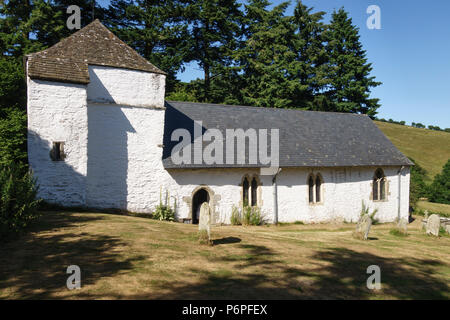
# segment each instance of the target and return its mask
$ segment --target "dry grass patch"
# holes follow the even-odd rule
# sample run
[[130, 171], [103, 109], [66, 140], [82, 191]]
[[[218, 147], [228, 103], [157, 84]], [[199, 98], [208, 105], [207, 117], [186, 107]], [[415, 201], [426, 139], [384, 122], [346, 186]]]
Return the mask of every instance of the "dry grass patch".
[[[393, 299], [449, 299], [450, 261], [450, 237], [432, 238], [425, 235], [418, 220], [408, 227], [408, 237], [398, 237], [389, 233], [394, 224], [372, 226], [369, 241], [354, 240], [351, 235], [355, 226], [347, 224], [337, 225], [293, 225], [255, 227], [223, 226], [212, 228], [212, 247], [198, 244], [197, 226], [175, 223], [155, 221], [143, 218], [90, 213], [48, 212], [27, 234], [3, 244], [0, 250], [0, 298], [101, 299], [306, 299], [314, 298]], [[366, 288], [367, 267], [373, 264], [379, 265], [382, 273], [382, 291], [371, 291]], [[70, 291], [65, 287], [67, 276], [66, 267], [73, 264], [80, 266], [82, 273], [82, 289]]]

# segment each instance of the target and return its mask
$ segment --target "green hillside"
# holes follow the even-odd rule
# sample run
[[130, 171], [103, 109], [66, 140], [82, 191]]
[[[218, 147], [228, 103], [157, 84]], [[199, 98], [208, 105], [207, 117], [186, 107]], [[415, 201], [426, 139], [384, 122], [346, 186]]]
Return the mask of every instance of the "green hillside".
[[375, 123], [392, 142], [397, 148], [407, 156], [414, 159], [421, 167], [427, 170], [427, 178], [431, 181], [434, 176], [442, 171], [443, 166], [450, 158], [450, 133], [417, 128], [376, 121]]

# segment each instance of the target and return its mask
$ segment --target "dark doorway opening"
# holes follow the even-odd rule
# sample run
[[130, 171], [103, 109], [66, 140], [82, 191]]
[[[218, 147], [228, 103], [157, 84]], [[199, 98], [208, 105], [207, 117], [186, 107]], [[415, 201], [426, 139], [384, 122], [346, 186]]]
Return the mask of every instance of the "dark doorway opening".
[[209, 193], [204, 189], [200, 189], [194, 194], [192, 202], [192, 224], [198, 224], [199, 222], [200, 206], [205, 202], [209, 202]]

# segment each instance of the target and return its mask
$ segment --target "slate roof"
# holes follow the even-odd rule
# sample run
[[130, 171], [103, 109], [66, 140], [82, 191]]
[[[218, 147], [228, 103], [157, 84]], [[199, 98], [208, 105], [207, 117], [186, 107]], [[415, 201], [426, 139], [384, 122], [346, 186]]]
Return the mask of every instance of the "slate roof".
[[[247, 151], [245, 164], [227, 165], [224, 157], [224, 164], [175, 164], [171, 159], [172, 148], [180, 142], [171, 140], [172, 131], [183, 127], [194, 137], [193, 126], [195, 121], [202, 121], [202, 131], [213, 128], [220, 129], [225, 141], [226, 129], [234, 129], [241, 128], [245, 130], [250, 128], [259, 129], [279, 129], [279, 167], [345, 167], [368, 166], [409, 166], [414, 164], [400, 152], [378, 128], [368, 116], [352, 114], [306, 111], [287, 109], [281, 109], [180, 102], [166, 102], [164, 135], [163, 164], [166, 169], [187, 168], [230, 167], [264, 167], [264, 165], [249, 165]], [[270, 136], [267, 140], [270, 154]], [[204, 147], [212, 142], [204, 142]], [[191, 144], [192, 154], [195, 150]], [[224, 141], [224, 156], [226, 143]]]
[[166, 74], [137, 53], [137, 52], [122, 41], [110, 31], [97, 19], [85, 27], [51, 47], [47, 49], [27, 56], [28, 62], [28, 75], [33, 79], [49, 80], [65, 82], [85, 84], [89, 83], [89, 78], [88, 65], [96, 65], [130, 69], [154, 73]]

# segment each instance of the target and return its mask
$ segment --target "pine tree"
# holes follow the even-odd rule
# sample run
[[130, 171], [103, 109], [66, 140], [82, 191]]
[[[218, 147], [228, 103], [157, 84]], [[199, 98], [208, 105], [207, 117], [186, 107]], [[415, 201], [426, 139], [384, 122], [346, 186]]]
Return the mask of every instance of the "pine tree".
[[49, 1], [41, 0], [34, 0], [34, 9], [31, 16], [31, 22], [36, 38], [43, 46], [48, 47], [53, 45], [63, 39], [69, 36], [78, 30], [71, 30], [67, 28], [67, 19], [71, 16], [67, 12], [67, 8], [72, 5], [76, 5], [80, 8], [81, 28], [86, 26], [97, 18], [103, 21], [105, 14], [105, 9], [98, 5], [95, 0], [53, 0]]
[[188, 62], [197, 62], [202, 69], [204, 74], [203, 87], [203, 93], [199, 100], [206, 102], [211, 100], [211, 79], [216, 76], [220, 76], [227, 66], [232, 65], [232, 53], [237, 47], [237, 39], [240, 33], [239, 23], [241, 14], [239, 8], [240, 6], [236, 0], [189, 0], [184, 11], [184, 15], [186, 22], [190, 26]]
[[[6, 0], [0, 7], [0, 48], [1, 52], [0, 61], [0, 108], [16, 107], [25, 110], [26, 98], [25, 75], [22, 56], [42, 50], [56, 43], [77, 30], [70, 31], [65, 24], [68, 17], [66, 11], [68, 6], [74, 4], [80, 6], [82, 26], [88, 24], [92, 19], [92, 13], [93, 0], [54, 0], [50, 1], [40, 0]], [[96, 11], [101, 12], [101, 8], [97, 7]]]
[[244, 40], [239, 49], [235, 52], [234, 57], [240, 68], [239, 76], [241, 80], [240, 87], [241, 103], [245, 105], [282, 108], [292, 106], [292, 97], [298, 82], [291, 75], [291, 67], [295, 57], [291, 49], [291, 44], [294, 32], [290, 18], [283, 15], [289, 3], [283, 3], [268, 11], [269, 2], [264, 0], [252, 0], [245, 7], [245, 15], [243, 21]]
[[24, 53], [28, 53], [29, 49], [33, 42], [31, 38], [32, 28], [29, 22], [33, 8], [33, 4], [31, 0], [9, 0], [4, 2], [0, 8], [0, 48], [2, 52], [2, 56], [8, 56], [21, 57]]
[[293, 42], [293, 49], [296, 55], [295, 63], [293, 65], [293, 77], [299, 81], [300, 85], [296, 87], [295, 98], [293, 102], [295, 107], [316, 110], [329, 110], [329, 103], [323, 93], [329, 81], [327, 78], [327, 64], [328, 58], [325, 47], [324, 31], [326, 27], [322, 21], [325, 12], [311, 12], [313, 8], [308, 8], [299, 0], [294, 11], [293, 22], [296, 29], [296, 36]]
[[182, 70], [188, 52], [188, 38], [187, 25], [184, 21], [184, 5], [183, 1], [170, 0], [113, 0], [108, 9], [108, 17], [105, 22], [119, 38], [132, 47], [144, 57], [159, 68], [168, 74], [166, 89], [168, 93], [174, 88], [176, 75], [178, 71]]
[[20, 58], [3, 56], [5, 57], [0, 57], [0, 119], [1, 117], [1, 111], [6, 108], [12, 107], [25, 110], [26, 102], [26, 92], [24, 72], [23, 62]]
[[380, 82], [376, 82], [374, 77], [369, 75], [372, 70], [371, 64], [367, 62], [366, 54], [360, 42], [359, 29], [352, 24], [352, 20], [342, 8], [332, 13], [332, 19], [326, 34], [328, 55], [330, 60], [329, 65], [330, 89], [327, 93], [333, 104], [333, 111], [366, 114], [373, 117], [377, 114], [376, 110], [380, 107], [378, 98], [370, 98], [370, 89], [381, 84]]
[[63, 38], [68, 36], [77, 30], [69, 30], [66, 25], [66, 21], [69, 16], [66, 12], [67, 8], [71, 5], [76, 5], [80, 7], [81, 11], [81, 27], [85, 26], [93, 20], [93, 5], [99, 18], [103, 18], [104, 10], [96, 4], [94, 0], [6, 0], [0, 8], [0, 48], [3, 55], [22, 57], [23, 55], [42, 50], [58, 42]]

